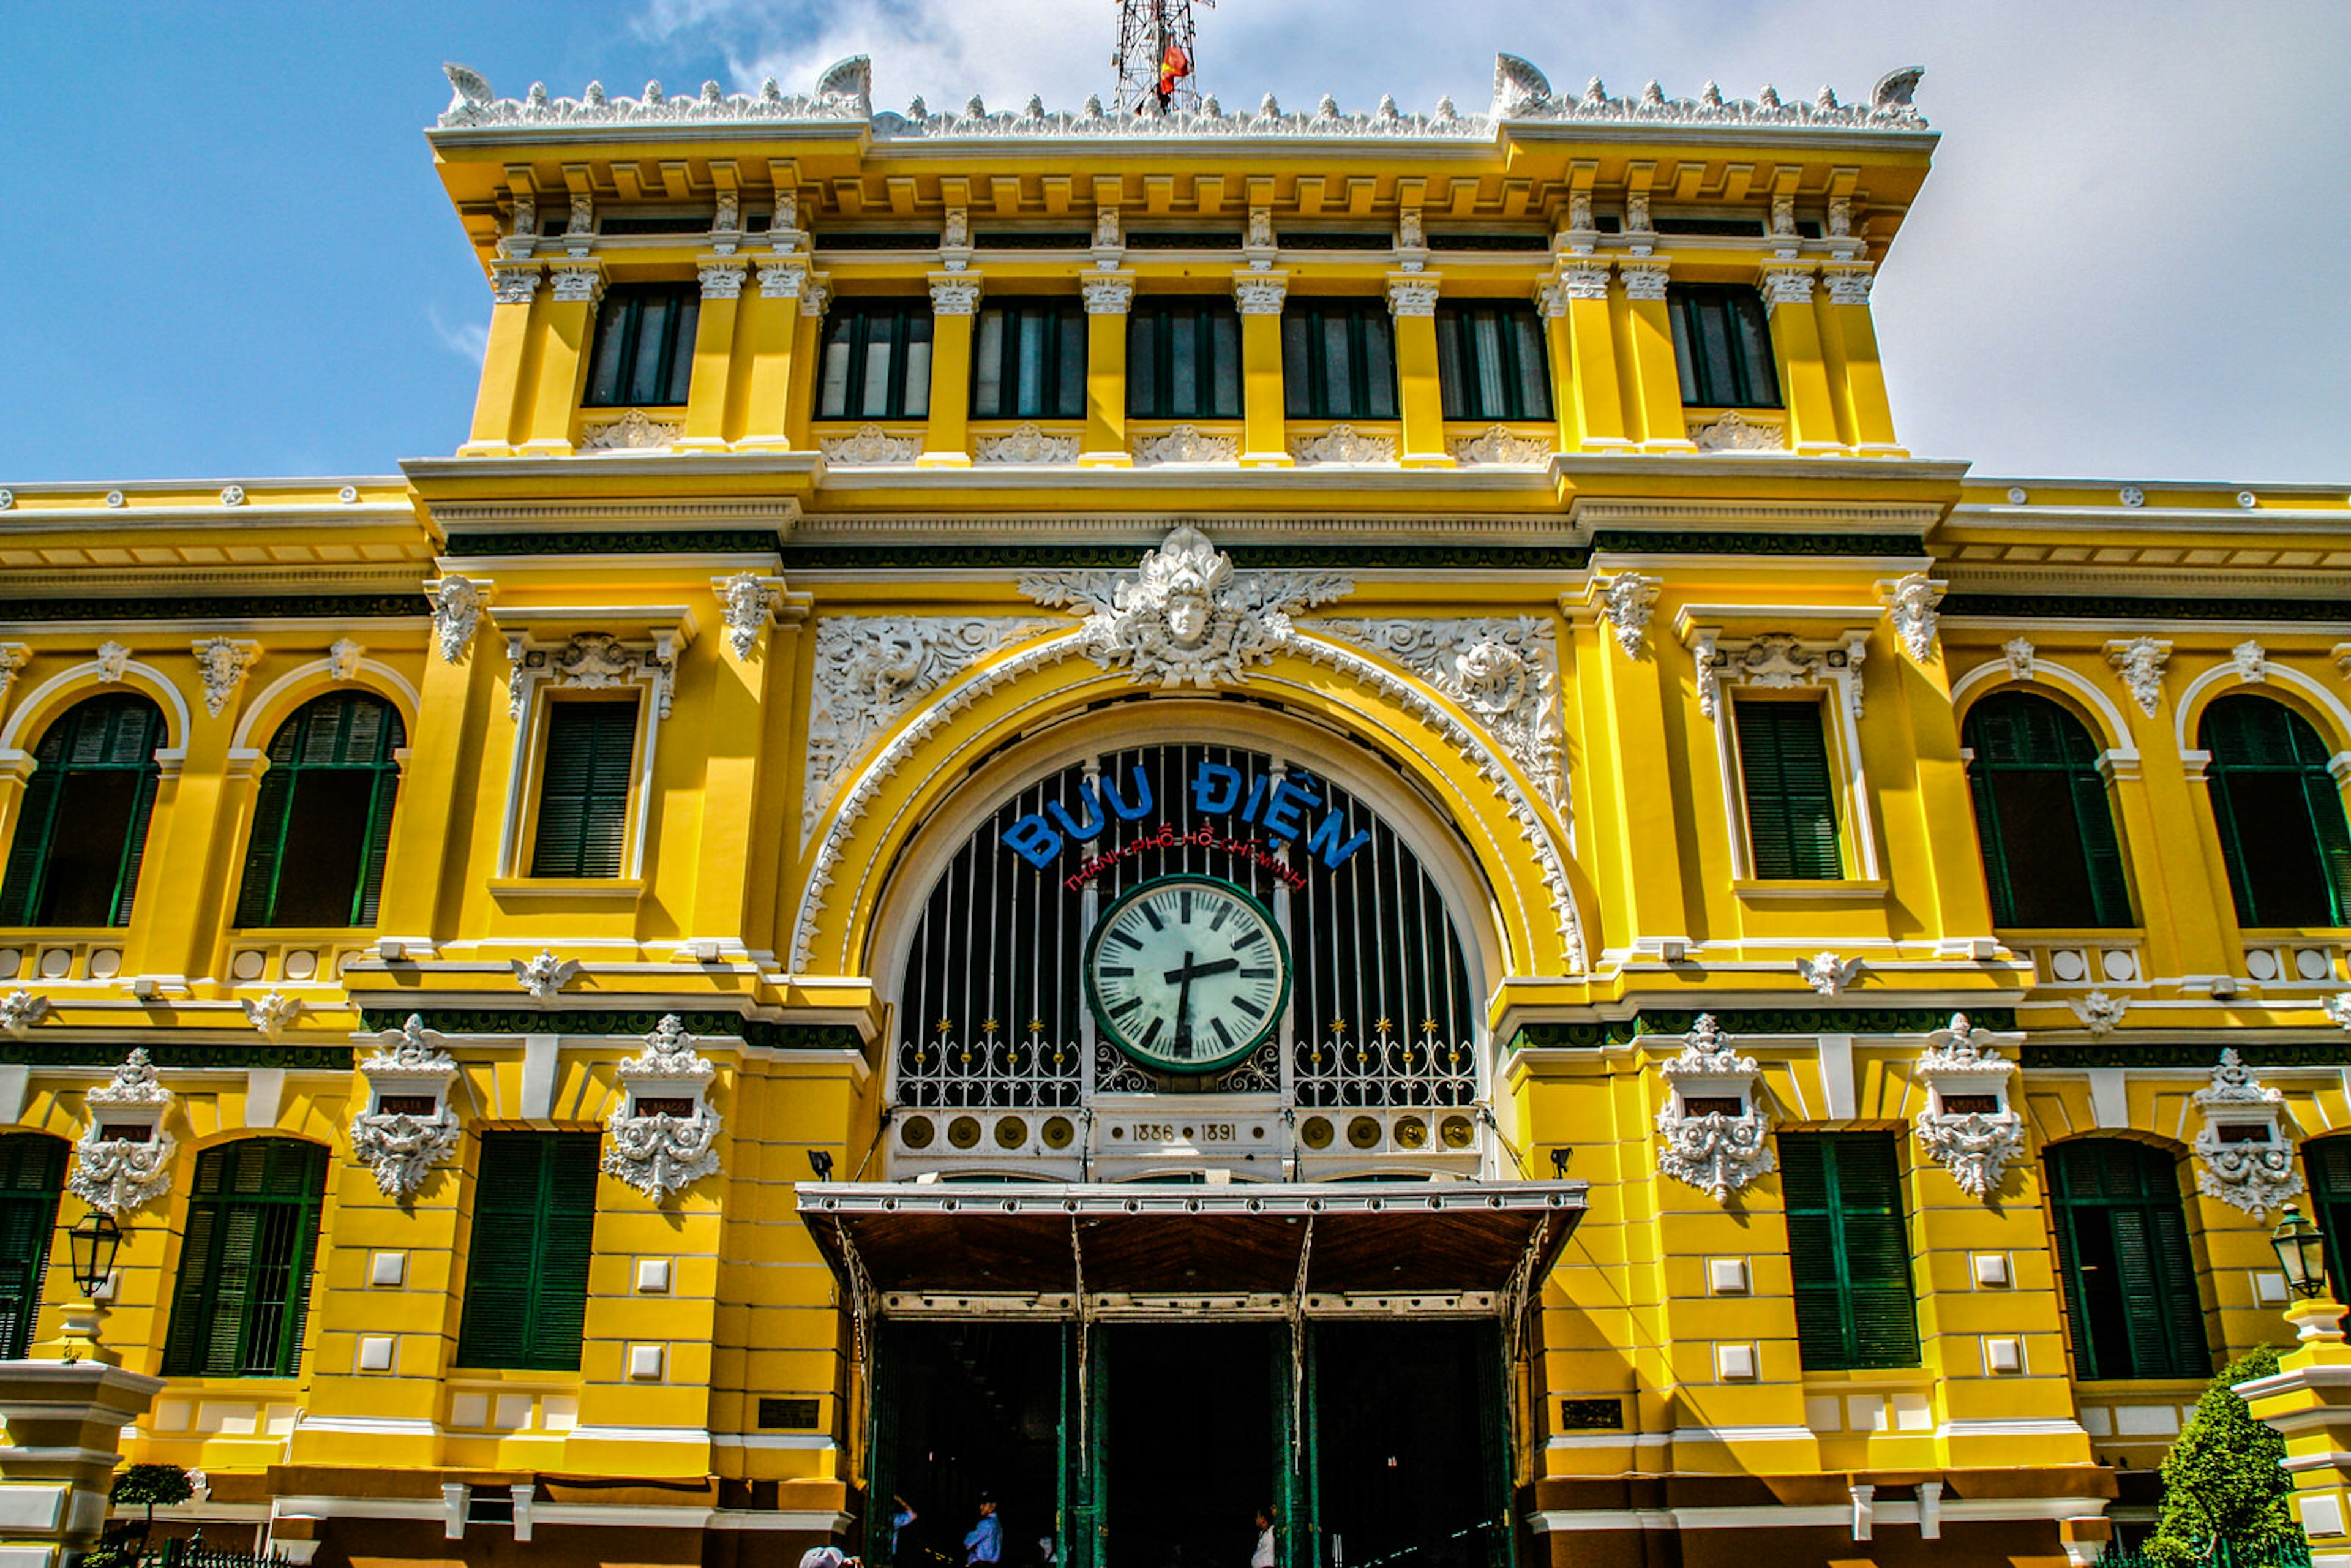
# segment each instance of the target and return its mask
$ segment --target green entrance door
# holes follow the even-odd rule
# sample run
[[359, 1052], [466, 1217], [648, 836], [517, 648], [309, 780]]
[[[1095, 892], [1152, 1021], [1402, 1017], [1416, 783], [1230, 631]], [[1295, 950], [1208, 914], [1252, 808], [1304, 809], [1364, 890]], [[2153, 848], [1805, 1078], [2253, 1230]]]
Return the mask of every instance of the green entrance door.
[[1280, 1504], [1290, 1456], [1288, 1329], [1279, 1322], [1096, 1325], [1090, 1336], [1090, 1456], [1071, 1486], [1081, 1500], [1071, 1514], [1072, 1532], [1091, 1525], [1098, 1555], [1081, 1568], [1248, 1568], [1258, 1537], [1258, 1511]]

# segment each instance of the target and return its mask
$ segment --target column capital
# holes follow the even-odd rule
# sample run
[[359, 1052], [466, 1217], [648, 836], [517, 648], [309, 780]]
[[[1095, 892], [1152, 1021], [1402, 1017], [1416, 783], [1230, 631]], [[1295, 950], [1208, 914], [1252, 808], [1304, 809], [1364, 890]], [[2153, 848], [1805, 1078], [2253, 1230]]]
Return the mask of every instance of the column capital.
[[758, 258], [756, 262], [760, 297], [768, 298], [790, 298], [802, 297], [804, 284], [809, 278], [808, 257], [794, 255]]
[[1416, 274], [1391, 273], [1387, 278], [1387, 298], [1392, 315], [1397, 317], [1432, 317], [1436, 311], [1440, 292], [1441, 274], [1425, 272]]
[[1240, 315], [1280, 315], [1283, 308], [1290, 275], [1286, 272], [1247, 269], [1235, 272], [1233, 287], [1238, 309]]
[[801, 316], [820, 319], [828, 313], [832, 292], [831, 275], [807, 271], [798, 292]]
[[528, 305], [533, 299], [543, 279], [543, 268], [537, 262], [494, 262], [491, 267], [491, 281], [496, 303], [501, 305]]
[[1135, 287], [1135, 274], [1130, 271], [1090, 273], [1081, 277], [1081, 288], [1086, 312], [1090, 315], [1125, 315], [1130, 310]]
[[928, 285], [935, 315], [973, 315], [977, 311], [982, 291], [982, 274], [970, 272], [938, 272], [928, 275]]
[[1867, 305], [1874, 278], [1874, 267], [1865, 264], [1833, 264], [1823, 267], [1823, 275], [1832, 303], [1838, 305]]
[[1544, 316], [1555, 317], [1566, 314], [1568, 301], [1578, 299], [1606, 299], [1608, 291], [1610, 264], [1604, 260], [1567, 259], [1559, 263], [1552, 277], [1538, 284], [1538, 305]]
[[1618, 271], [1628, 299], [1636, 301], [1666, 299], [1669, 278], [1669, 257], [1656, 257], [1648, 259], [1619, 261]]
[[592, 306], [600, 300], [606, 282], [602, 263], [592, 260], [566, 260], [554, 263], [552, 267], [553, 284], [552, 298], [557, 302], [585, 302]]
[[748, 258], [710, 256], [696, 258], [702, 298], [705, 299], [734, 299], [739, 298], [748, 269]]
[[1757, 286], [1762, 297], [1767, 318], [1782, 304], [1811, 304], [1815, 289], [1815, 263], [1766, 263], [1759, 273]]

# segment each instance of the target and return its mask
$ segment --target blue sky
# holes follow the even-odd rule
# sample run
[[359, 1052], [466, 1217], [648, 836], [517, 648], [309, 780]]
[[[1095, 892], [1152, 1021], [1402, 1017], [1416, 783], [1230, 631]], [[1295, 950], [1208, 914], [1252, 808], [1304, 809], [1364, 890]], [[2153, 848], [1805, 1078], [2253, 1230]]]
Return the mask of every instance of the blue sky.
[[[1202, 85], [1232, 105], [1274, 91], [1290, 108], [1334, 92], [1343, 107], [1484, 100], [1497, 48], [1529, 56], [1563, 89], [1598, 74], [1621, 93], [1655, 76], [1677, 96], [1718, 79], [1727, 93], [1861, 94], [1888, 68], [1925, 64], [1919, 104], [1945, 141], [1875, 297], [1900, 430], [1920, 455], [1972, 459], [1980, 474], [2351, 484], [2351, 198], [2339, 162], [2351, 133], [2351, 7], [2335, 1], [2086, 0], [1615, 0], [1605, 7], [1549, 0], [1228, 0], [1201, 17]], [[555, 90], [754, 85], [767, 73], [799, 89], [831, 57], [870, 50], [881, 104], [1042, 96], [1060, 108], [1109, 89], [1114, 0], [664, 0], [51, 5], [0, 4], [0, 49], [13, 87], [0, 103], [0, 482], [389, 473], [402, 457], [448, 454], [465, 435], [489, 295], [433, 173], [421, 131], [448, 99], [440, 61], [469, 63], [508, 96], [542, 78]]]

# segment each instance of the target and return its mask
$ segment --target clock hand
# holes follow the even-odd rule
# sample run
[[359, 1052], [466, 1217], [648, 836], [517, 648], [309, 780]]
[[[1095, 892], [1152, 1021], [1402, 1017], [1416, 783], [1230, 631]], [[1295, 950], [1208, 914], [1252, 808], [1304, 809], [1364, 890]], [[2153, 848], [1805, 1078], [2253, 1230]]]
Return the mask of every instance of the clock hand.
[[1165, 980], [1181, 982], [1186, 985], [1192, 980], [1237, 971], [1240, 967], [1238, 958], [1230, 957], [1197, 965], [1192, 964], [1191, 956], [1187, 951], [1184, 967], [1178, 969], [1166, 971], [1165, 977]]
[[1187, 1021], [1189, 988], [1195, 972], [1192, 962], [1192, 953], [1186, 951], [1183, 966], [1178, 970], [1169, 972], [1167, 978], [1179, 980], [1179, 992], [1173, 1044], [1174, 1051], [1178, 1056], [1188, 1057], [1192, 1055], [1192, 1042]]

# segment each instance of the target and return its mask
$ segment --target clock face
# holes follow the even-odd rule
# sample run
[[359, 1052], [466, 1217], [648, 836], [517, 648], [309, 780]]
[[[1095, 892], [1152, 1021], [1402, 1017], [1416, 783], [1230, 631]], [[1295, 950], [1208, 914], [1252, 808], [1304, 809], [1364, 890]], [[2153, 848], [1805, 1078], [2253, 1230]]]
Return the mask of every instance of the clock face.
[[1290, 979], [1287, 946], [1270, 912], [1240, 888], [1210, 877], [1176, 874], [1134, 888], [1103, 911], [1089, 939], [1083, 975], [1089, 1001], [1102, 1034], [1134, 1059], [1161, 1071], [1188, 1073], [1215, 1070], [1240, 1059], [1274, 1030], [1287, 1000]]

